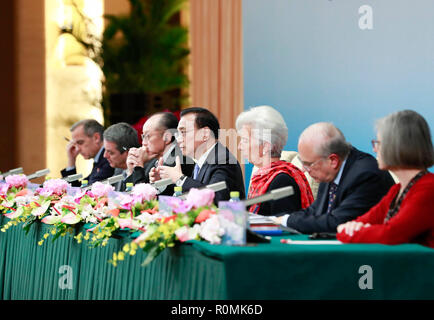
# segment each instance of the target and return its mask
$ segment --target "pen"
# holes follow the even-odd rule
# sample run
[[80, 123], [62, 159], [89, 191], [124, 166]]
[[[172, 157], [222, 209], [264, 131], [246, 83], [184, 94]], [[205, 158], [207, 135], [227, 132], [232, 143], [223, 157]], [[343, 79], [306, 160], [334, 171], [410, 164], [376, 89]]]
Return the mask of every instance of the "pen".
[[290, 239], [281, 239], [280, 242], [282, 243], [286, 243], [287, 244], [292, 243], [292, 240]]

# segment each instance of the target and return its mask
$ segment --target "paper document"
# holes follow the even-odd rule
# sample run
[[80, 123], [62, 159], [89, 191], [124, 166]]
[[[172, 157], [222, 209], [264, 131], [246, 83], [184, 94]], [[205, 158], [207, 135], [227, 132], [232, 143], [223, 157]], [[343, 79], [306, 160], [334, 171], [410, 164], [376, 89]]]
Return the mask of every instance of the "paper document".
[[296, 245], [338, 245], [343, 243], [337, 240], [297, 240], [285, 239], [281, 239], [281, 243], [291, 244]]

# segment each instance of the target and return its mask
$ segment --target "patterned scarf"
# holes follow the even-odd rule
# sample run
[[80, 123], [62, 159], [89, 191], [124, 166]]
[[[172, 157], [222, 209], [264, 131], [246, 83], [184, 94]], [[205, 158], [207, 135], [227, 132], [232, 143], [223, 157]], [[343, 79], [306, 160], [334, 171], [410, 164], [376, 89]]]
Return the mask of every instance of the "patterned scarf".
[[[277, 175], [281, 173], [286, 173], [294, 179], [300, 189], [301, 199], [301, 205], [303, 209], [311, 205], [314, 199], [310, 186], [303, 172], [291, 163], [280, 160], [273, 162], [267, 166], [259, 169], [253, 176], [251, 180], [248, 198], [256, 197], [265, 194], [270, 184]], [[250, 206], [249, 211], [253, 213], [259, 212], [260, 204]]]
[[415, 176], [411, 180], [403, 191], [398, 200], [397, 197], [399, 193], [399, 191], [391, 203], [388, 211], [386, 216], [384, 220], [384, 223], [388, 222], [389, 220], [399, 212], [401, 204], [406, 195], [413, 185], [429, 171], [425, 170], [424, 170], [420, 172]]

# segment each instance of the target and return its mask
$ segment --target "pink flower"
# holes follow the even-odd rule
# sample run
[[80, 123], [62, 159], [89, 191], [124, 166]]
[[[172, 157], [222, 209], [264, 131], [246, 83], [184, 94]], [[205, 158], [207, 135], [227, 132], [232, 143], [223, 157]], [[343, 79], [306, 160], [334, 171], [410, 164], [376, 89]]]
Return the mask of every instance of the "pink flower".
[[135, 201], [138, 202], [149, 201], [155, 199], [158, 193], [156, 188], [155, 188], [149, 184], [143, 183], [141, 183], [134, 186], [131, 193], [133, 196]]
[[166, 200], [168, 205], [174, 213], [185, 213], [191, 210], [192, 207], [193, 206], [185, 201], [184, 201], [179, 198], [174, 197], [172, 198], [166, 198], [169, 200]]
[[11, 212], [7, 214], [4, 214], [4, 216], [8, 217], [10, 219], [14, 219], [20, 217], [24, 212], [24, 208], [22, 207], [18, 207], [16, 210]]
[[61, 222], [61, 219], [63, 219], [59, 216], [55, 216], [51, 215], [46, 217], [41, 220], [44, 224], [55, 224]]
[[5, 178], [6, 183], [10, 185], [12, 187], [18, 188], [21, 187], [26, 187], [29, 182], [29, 181], [25, 175], [20, 174], [18, 175], [10, 175]]
[[84, 197], [86, 193], [86, 191], [82, 190], [81, 190], [76, 193], [75, 194], [73, 200], [74, 198], [74, 202], [79, 204], [83, 196]]
[[108, 184], [104, 184], [100, 182], [96, 182], [92, 184], [91, 193], [96, 197], [103, 197], [108, 196], [108, 192], [109, 193], [115, 189], [114, 187]]
[[195, 221], [195, 223], [200, 223], [210, 218], [212, 214], [215, 214], [216, 212], [212, 210], [204, 209], [206, 210], [202, 210], [196, 218]]
[[60, 195], [58, 196], [65, 194], [70, 186], [70, 184], [62, 179], [49, 179], [44, 182], [43, 187], [37, 190], [40, 195], [45, 196], [49, 196], [53, 194]]
[[215, 195], [215, 193], [213, 190], [207, 189], [198, 190], [200, 189], [191, 188], [187, 196], [186, 203], [190, 204], [193, 207], [197, 208], [205, 206], [212, 206]]
[[63, 223], [70, 224], [75, 224], [79, 222], [81, 220], [79, 216], [73, 213], [69, 213], [67, 214], [61, 218], [61, 222]]
[[200, 230], [200, 226], [197, 224], [196, 224], [191, 228], [184, 226], [180, 228], [175, 231], [175, 234], [179, 240], [179, 241], [183, 242], [196, 239]]
[[133, 221], [134, 220], [127, 218], [129, 219], [119, 219], [117, 220], [120, 228], [122, 229], [126, 228], [130, 228], [130, 229], [134, 228]]
[[119, 193], [118, 197], [115, 199], [119, 202], [119, 206], [123, 209], [131, 210], [129, 209], [131, 209], [133, 205], [134, 199], [133, 197], [127, 194]]

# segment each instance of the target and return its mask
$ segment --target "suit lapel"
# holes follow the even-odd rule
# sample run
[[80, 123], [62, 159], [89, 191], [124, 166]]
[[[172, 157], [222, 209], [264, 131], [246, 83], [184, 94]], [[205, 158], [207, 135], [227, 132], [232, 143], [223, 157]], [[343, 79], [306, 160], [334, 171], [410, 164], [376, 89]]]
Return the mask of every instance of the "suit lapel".
[[202, 182], [206, 172], [207, 171], [209, 166], [213, 164], [217, 164], [218, 163], [219, 155], [219, 150], [222, 150], [223, 146], [219, 143], [217, 143], [214, 148], [215, 149], [211, 150], [204, 163], [200, 169], [196, 180], [198, 180]]
[[320, 201], [319, 202], [318, 211], [317, 209], [318, 215], [320, 215], [326, 213], [328, 205], [328, 197], [329, 183], [321, 183], [320, 187], [318, 187], [323, 189], [321, 193], [319, 189], [318, 195], [320, 195], [320, 198], [316, 200]]
[[[347, 158], [339, 183], [336, 193], [336, 198], [332, 205], [332, 209], [338, 206], [340, 202], [340, 198], [343, 190], [345, 190], [345, 181], [346, 176], [350, 173], [350, 169], [354, 162], [357, 156], [354, 148], [352, 146], [350, 153]], [[321, 215], [327, 212], [329, 196], [330, 183], [323, 183], [324, 190], [322, 193], [319, 211], [318, 211]]]

